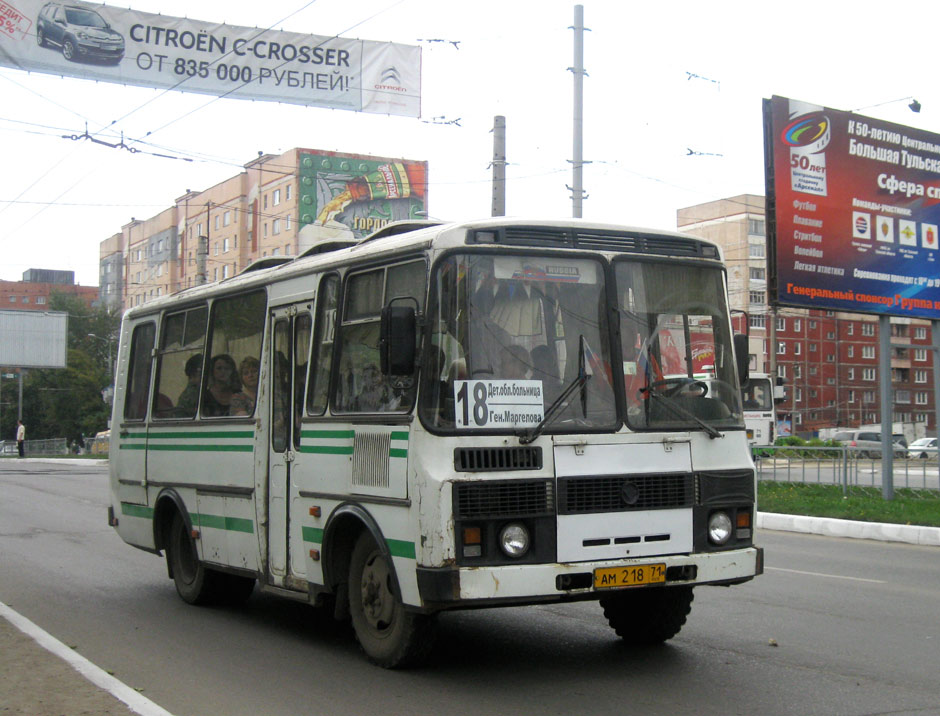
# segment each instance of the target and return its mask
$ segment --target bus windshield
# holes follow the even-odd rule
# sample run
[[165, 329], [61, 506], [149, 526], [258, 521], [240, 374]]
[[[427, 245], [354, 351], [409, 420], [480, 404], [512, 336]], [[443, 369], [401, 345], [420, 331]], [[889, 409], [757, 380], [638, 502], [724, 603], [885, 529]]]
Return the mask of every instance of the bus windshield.
[[[741, 427], [743, 421], [722, 272], [719, 268], [622, 260], [615, 264], [628, 424], [632, 429], [704, 429], [714, 437], [718, 437], [717, 428]], [[702, 372], [714, 376], [707, 381], [701, 379]]]
[[[422, 418], [430, 427], [449, 430], [532, 430], [551, 412], [545, 431], [614, 430], [618, 424], [612, 374], [604, 265], [593, 259], [523, 255], [462, 254], [448, 257], [438, 265], [434, 282], [435, 303], [430, 310], [430, 341], [422, 404]], [[576, 390], [565, 391], [581, 375], [586, 376]]]

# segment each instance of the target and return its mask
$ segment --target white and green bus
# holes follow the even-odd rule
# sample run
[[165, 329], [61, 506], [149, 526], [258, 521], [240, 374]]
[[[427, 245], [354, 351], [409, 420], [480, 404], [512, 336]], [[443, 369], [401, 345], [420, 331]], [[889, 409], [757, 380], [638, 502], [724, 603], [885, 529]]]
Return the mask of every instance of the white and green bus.
[[[686, 621], [696, 586], [742, 584], [763, 571], [762, 550], [753, 544], [755, 483], [742, 414], [740, 385], [747, 372], [747, 346], [731, 331], [725, 271], [716, 245], [690, 236], [583, 222], [488, 220], [459, 224], [394, 224], [358, 243], [326, 245], [290, 261], [260, 263], [222, 282], [188, 289], [129, 310], [123, 318], [111, 437], [109, 522], [127, 543], [166, 557], [169, 574], [183, 600], [194, 604], [245, 601], [255, 588], [325, 608], [351, 623], [367, 658], [387, 668], [416, 663], [430, 652], [438, 612], [464, 608], [598, 600], [610, 625], [627, 642], [650, 645], [673, 637]], [[694, 374], [693, 345], [708, 343], [715, 374], [706, 386]]]

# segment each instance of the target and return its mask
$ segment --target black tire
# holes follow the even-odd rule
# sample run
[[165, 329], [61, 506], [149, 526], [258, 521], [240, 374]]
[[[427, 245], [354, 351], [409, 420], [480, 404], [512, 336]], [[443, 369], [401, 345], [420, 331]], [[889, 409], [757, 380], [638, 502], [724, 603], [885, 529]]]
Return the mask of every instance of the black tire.
[[68, 61], [75, 62], [77, 53], [74, 42], [71, 38], [66, 38], [62, 45], [62, 54]]
[[357, 541], [350, 559], [349, 580], [349, 605], [351, 621], [359, 644], [370, 661], [385, 668], [400, 668], [417, 665], [426, 659], [433, 646], [436, 622], [434, 616], [414, 613], [404, 607], [391, 566], [370, 535], [364, 532]]
[[47, 42], [43, 31], [40, 27], [37, 30], [36, 38], [38, 46], [43, 48], [47, 46]]
[[187, 604], [202, 605], [215, 602], [222, 590], [223, 575], [207, 568], [200, 562], [194, 542], [181, 515], [177, 512], [173, 517], [167, 541], [167, 558], [178, 594]]
[[601, 598], [600, 603], [608, 623], [625, 643], [635, 646], [647, 646], [661, 643], [677, 635], [685, 623], [694, 597], [692, 587], [688, 586], [636, 588], [614, 592]]

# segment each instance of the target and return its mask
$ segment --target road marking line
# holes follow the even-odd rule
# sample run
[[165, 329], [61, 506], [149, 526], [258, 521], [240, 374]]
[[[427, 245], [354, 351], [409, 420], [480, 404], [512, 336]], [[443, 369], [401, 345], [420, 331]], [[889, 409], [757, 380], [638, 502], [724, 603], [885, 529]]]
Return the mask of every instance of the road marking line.
[[765, 567], [766, 570], [771, 571], [779, 571], [805, 575], [847, 580], [879, 584], [883, 584], [888, 583], [884, 580], [880, 580], [854, 577], [821, 573], [783, 568], [769, 567]]
[[83, 676], [97, 686], [108, 692], [116, 698], [124, 703], [133, 711], [142, 716], [173, 716], [172, 714], [153, 702], [71, 649], [34, 623], [5, 604], [0, 601], [0, 615], [44, 648], [65, 661]]

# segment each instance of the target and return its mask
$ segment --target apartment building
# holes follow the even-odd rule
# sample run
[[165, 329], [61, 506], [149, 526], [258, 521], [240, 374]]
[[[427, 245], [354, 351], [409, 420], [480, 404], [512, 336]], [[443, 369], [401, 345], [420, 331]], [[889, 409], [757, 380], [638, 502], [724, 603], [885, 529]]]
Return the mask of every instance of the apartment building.
[[155, 298], [202, 283], [220, 281], [241, 272], [256, 260], [272, 257], [294, 257], [325, 240], [358, 239], [392, 221], [426, 217], [427, 162], [295, 148], [279, 155], [263, 154], [245, 164], [242, 171], [204, 190], [185, 190], [172, 205], [146, 220], [133, 218], [115, 234], [100, 243], [101, 300], [120, 308], [135, 307]]
[[[785, 379], [785, 399], [778, 409], [778, 418], [791, 421], [793, 433], [810, 436], [822, 428], [880, 423], [882, 415], [879, 388], [879, 317], [862, 314], [769, 306], [767, 291], [767, 250], [765, 232], [764, 196], [740, 195], [678, 210], [678, 230], [715, 241], [722, 247], [728, 268], [731, 308], [747, 313], [750, 339], [750, 369], [759, 372], [773, 372]], [[930, 321], [906, 318], [891, 318], [892, 421], [921, 424], [928, 434], [936, 436], [935, 387]]]
[[49, 302], [53, 293], [69, 294], [77, 297], [90, 307], [99, 299], [99, 288], [95, 286], [83, 286], [75, 284], [74, 271], [64, 271], [44, 269], [29, 269], [23, 273], [21, 281], [12, 281], [0, 280], [0, 308], [8, 310], [27, 310], [38, 311], [49, 310]]

